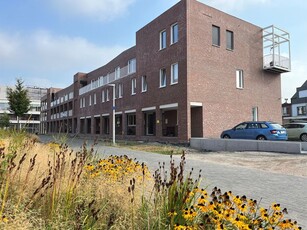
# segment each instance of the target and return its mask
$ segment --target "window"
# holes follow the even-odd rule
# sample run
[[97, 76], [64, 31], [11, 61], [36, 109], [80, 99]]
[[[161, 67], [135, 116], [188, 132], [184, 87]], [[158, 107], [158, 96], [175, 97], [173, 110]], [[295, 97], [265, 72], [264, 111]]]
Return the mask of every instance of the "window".
[[106, 97], [106, 101], [109, 101], [109, 89], [106, 89], [106, 96], [105, 99]]
[[244, 83], [243, 70], [236, 70], [236, 87], [239, 89], [243, 89], [244, 87]]
[[160, 50], [166, 48], [166, 30], [162, 31], [160, 33]]
[[122, 83], [118, 83], [116, 86], [116, 98], [122, 98], [123, 92], [123, 90]]
[[102, 90], [101, 97], [101, 101], [104, 102], [105, 102], [105, 92], [106, 91]]
[[82, 97], [80, 100], [80, 107], [81, 109], [83, 104], [82, 103]]
[[117, 67], [115, 70], [115, 80], [120, 78], [120, 67]]
[[178, 42], [178, 24], [176, 23], [177, 24], [173, 24], [171, 27], [171, 44], [173, 44], [177, 42]]
[[212, 28], [212, 44], [216, 46], [220, 46], [220, 28], [218, 27], [213, 25]]
[[229, 50], [233, 50], [234, 48], [234, 36], [232, 31], [226, 30], [226, 48]]
[[147, 81], [146, 76], [142, 76], [142, 92], [146, 92], [147, 90]]
[[134, 95], [136, 94], [136, 78], [133, 78], [132, 81], [131, 87], [132, 86], [131, 90], [131, 94]]
[[178, 63], [174, 63], [176, 64], [172, 64], [171, 69], [171, 84], [175, 84], [178, 83]]
[[91, 106], [92, 102], [92, 98], [90, 94], [89, 96], [89, 106]]
[[136, 72], [136, 59], [135, 58], [128, 61], [128, 74], [131, 74]]
[[85, 97], [82, 99], [83, 103], [82, 102], [83, 106], [82, 107], [84, 108], [86, 106], [85, 101], [86, 103], [85, 98]]
[[160, 88], [163, 87], [167, 86], [166, 85], [166, 69], [160, 69]]
[[127, 114], [127, 135], [136, 135], [136, 115], [134, 114]]
[[96, 103], [96, 93], [94, 93], [94, 100], [93, 98], [94, 102], [94, 106]]
[[298, 106], [297, 109], [297, 115], [306, 115], [306, 106]]

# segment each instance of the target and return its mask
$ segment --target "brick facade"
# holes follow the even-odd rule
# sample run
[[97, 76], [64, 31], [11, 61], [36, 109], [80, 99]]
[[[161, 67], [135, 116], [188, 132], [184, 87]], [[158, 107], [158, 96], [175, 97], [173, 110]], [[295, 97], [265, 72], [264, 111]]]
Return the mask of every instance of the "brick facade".
[[[263, 59], [262, 32], [261, 28], [205, 5], [195, 0], [182, 0], [135, 33], [137, 45], [125, 51], [107, 64], [89, 73], [79, 73], [74, 76], [74, 81], [72, 85], [53, 94], [55, 98], [47, 97], [41, 99], [49, 105], [44, 112], [50, 114], [44, 122], [44, 132], [59, 132], [61, 127], [68, 127], [61, 131], [87, 135], [97, 135], [103, 138], [111, 138], [112, 130], [112, 95], [114, 87], [107, 84], [115, 84], [116, 89], [121, 85], [123, 89], [122, 97], [115, 100], [116, 126], [116, 139], [126, 139], [188, 143], [190, 137], [219, 137], [222, 130], [233, 127], [237, 123], [247, 120], [251, 120], [253, 108], [257, 108], [257, 119], [281, 122], [280, 101], [281, 94], [280, 79], [280, 73], [265, 72], [262, 65]], [[212, 45], [212, 25], [220, 28], [220, 46]], [[243, 70], [244, 87], [239, 90], [236, 86], [236, 70]], [[232, 31], [234, 48], [230, 50], [226, 48], [226, 31]], [[171, 44], [172, 28], [176, 24], [178, 29], [178, 41]], [[160, 50], [160, 41], [161, 33], [164, 29], [166, 33], [166, 48]], [[161, 68], [166, 72], [166, 87], [160, 87]], [[171, 79], [171, 73], [175, 71], [178, 66], [178, 83], [172, 84]], [[136, 60], [136, 68], [132, 71], [127, 71], [129, 60]], [[136, 92], [132, 95], [132, 79], [136, 79]], [[107, 89], [109, 93], [109, 101], [102, 102], [103, 98], [102, 93], [106, 96]], [[144, 77], [147, 83], [147, 92], [142, 91]], [[115, 75], [118, 67], [120, 67], [120, 77], [116, 80]], [[72, 91], [74, 96], [65, 99]], [[65, 97], [61, 102], [57, 99]], [[72, 111], [66, 115], [64, 111]]]

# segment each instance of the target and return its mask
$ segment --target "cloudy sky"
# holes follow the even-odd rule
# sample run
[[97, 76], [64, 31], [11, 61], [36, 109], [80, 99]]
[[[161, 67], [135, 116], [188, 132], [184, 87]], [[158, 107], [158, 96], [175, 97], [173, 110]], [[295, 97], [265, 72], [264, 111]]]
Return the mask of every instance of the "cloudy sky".
[[[0, 0], [0, 85], [14, 85], [17, 78], [22, 78], [26, 85], [44, 87], [66, 87], [72, 83], [73, 75], [78, 72], [89, 72], [105, 64], [125, 49], [135, 45], [135, 32], [176, 3], [179, 0], [43, 0]], [[282, 74], [282, 98], [291, 98], [297, 87], [301, 86], [307, 78], [307, 0], [203, 0], [202, 2], [261, 27], [274, 25], [289, 32], [291, 36], [292, 73]]]

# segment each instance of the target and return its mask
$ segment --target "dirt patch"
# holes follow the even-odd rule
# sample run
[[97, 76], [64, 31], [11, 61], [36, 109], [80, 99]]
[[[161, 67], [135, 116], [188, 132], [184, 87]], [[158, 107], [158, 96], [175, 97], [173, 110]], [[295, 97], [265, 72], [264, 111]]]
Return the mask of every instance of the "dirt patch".
[[261, 170], [289, 175], [293, 175], [298, 176], [307, 177], [307, 154], [288, 154], [280, 153], [258, 152], [201, 152], [194, 150], [188, 149], [187, 151], [189, 159], [190, 158], [210, 162], [214, 162], [220, 164], [228, 165], [239, 166], [257, 169]]

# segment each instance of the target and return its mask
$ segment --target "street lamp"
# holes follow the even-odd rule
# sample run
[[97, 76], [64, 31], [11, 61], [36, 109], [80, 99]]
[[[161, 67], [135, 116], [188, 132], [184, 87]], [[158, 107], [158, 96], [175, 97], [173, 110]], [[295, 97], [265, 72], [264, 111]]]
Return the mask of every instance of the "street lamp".
[[113, 119], [112, 124], [113, 128], [112, 129], [112, 141], [114, 146], [115, 144], [115, 84], [109, 84], [107, 85], [113, 87], [113, 91], [112, 106], [112, 121]]

